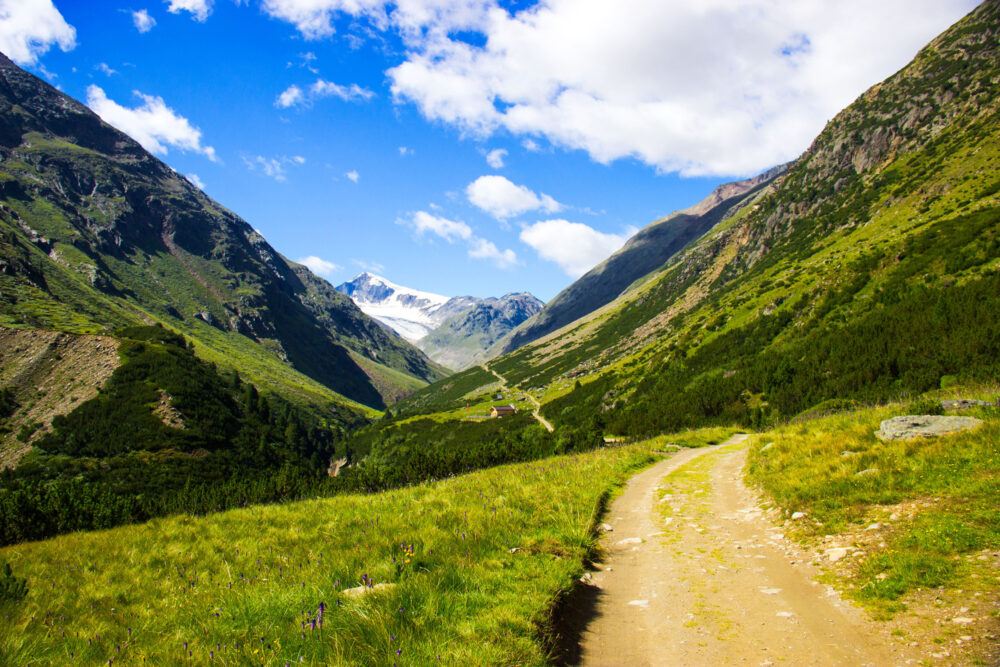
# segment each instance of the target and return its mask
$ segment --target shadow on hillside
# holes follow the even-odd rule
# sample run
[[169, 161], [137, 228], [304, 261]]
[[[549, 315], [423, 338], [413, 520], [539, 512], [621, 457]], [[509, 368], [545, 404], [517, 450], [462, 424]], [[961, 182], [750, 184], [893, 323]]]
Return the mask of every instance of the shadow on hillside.
[[582, 637], [588, 626], [599, 616], [598, 605], [603, 591], [596, 585], [578, 582], [574, 588], [558, 602], [553, 614], [553, 644], [551, 648], [554, 666], [567, 667], [582, 664]]

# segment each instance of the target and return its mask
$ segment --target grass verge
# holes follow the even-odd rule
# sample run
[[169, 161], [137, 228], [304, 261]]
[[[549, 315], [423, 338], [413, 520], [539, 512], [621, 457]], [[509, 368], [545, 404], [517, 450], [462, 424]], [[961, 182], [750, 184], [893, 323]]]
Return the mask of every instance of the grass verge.
[[0, 616], [0, 663], [24, 665], [73, 664], [135, 664], [542, 665], [549, 661], [545, 641], [554, 601], [573, 584], [592, 549], [596, 512], [612, 487], [632, 471], [656, 459], [648, 443], [491, 469], [443, 481], [371, 496], [348, 496], [232, 511], [201, 518], [179, 516], [103, 532], [82, 533], [1, 549], [0, 555], [29, 586], [25, 600], [7, 605]]
[[846, 413], [779, 428], [758, 438], [748, 454], [747, 479], [761, 487], [789, 517], [797, 511], [805, 515], [789, 524], [792, 534], [807, 541], [820, 541], [836, 535], [853, 543], [846, 583], [847, 594], [888, 615], [903, 608], [902, 597], [917, 589], [986, 585], [976, 570], [984, 550], [1000, 550], [1000, 409], [983, 407], [957, 413], [983, 419], [982, 427], [942, 437], [883, 442], [873, 435], [882, 420], [914, 413], [915, 404], [898, 404]]

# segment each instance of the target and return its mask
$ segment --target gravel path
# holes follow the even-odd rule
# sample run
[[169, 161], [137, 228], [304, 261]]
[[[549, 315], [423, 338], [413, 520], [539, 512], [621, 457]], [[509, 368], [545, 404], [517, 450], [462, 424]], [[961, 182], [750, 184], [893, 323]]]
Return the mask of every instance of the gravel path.
[[893, 642], [887, 632], [839, 597], [832, 588], [814, 582], [819, 570], [803, 560], [800, 553], [761, 512], [741, 478], [746, 436], [736, 436], [716, 447], [683, 451], [632, 478], [624, 493], [611, 505], [607, 521], [613, 530], [602, 538], [608, 558], [591, 577], [595, 603], [593, 618], [581, 634], [581, 664], [591, 666], [770, 664], [801, 665], [879, 665], [918, 664], [916, 649]]

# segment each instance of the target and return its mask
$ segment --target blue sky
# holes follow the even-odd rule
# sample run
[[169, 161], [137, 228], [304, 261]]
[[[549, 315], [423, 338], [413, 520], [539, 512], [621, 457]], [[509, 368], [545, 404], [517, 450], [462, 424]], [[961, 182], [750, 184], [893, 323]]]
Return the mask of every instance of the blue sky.
[[792, 0], [707, 0], [697, 3], [650, 0], [549, 0], [545, 2], [478, 0], [57, 0], [0, 0], [0, 50], [121, 128], [264, 234], [275, 248], [291, 259], [304, 260], [335, 285], [368, 268], [400, 284], [447, 295], [493, 295], [528, 290], [546, 301], [650, 221], [701, 200], [718, 184], [747, 176], [798, 156], [832, 116], [870, 86], [905, 65], [924, 44], [976, 5], [971, 0], [902, 0], [805, 3]]

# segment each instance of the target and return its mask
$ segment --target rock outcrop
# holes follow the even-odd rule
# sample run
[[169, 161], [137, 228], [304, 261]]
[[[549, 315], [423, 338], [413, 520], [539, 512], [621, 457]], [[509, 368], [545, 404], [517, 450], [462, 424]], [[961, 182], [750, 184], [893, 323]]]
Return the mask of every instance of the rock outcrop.
[[926, 437], [937, 437], [979, 427], [983, 424], [982, 420], [970, 417], [937, 416], [929, 415], [919, 415], [917, 416], [901, 416], [892, 418], [882, 422], [879, 430], [875, 432], [876, 437], [884, 441], [912, 439]]

